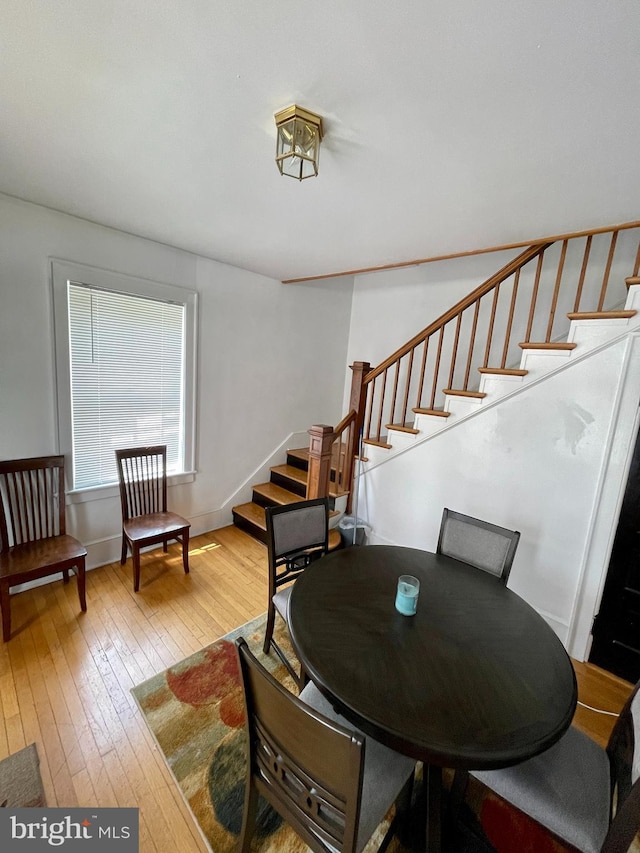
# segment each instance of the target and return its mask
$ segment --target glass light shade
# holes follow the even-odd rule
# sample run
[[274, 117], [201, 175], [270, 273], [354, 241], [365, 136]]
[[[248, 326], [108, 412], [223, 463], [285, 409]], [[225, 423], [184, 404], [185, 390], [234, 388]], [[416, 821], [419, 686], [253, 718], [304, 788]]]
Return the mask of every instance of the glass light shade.
[[275, 114], [277, 130], [276, 160], [280, 173], [301, 180], [318, 175], [319, 148], [322, 135], [322, 121], [320, 117], [297, 105], [293, 105]]

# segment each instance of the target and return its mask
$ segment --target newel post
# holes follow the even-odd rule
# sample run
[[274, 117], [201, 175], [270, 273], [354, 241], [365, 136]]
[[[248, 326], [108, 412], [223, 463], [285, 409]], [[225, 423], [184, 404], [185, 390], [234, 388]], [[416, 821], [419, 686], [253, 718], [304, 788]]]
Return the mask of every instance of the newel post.
[[334, 435], [333, 427], [322, 424], [311, 426], [308, 431], [310, 436], [306, 499], [310, 499], [328, 496], [329, 492], [331, 469], [331, 458]]

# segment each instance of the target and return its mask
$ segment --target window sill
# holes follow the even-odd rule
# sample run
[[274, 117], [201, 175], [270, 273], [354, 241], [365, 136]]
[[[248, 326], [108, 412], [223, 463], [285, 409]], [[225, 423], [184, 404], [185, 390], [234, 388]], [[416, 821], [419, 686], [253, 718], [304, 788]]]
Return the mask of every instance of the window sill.
[[[66, 504], [78, 504], [100, 500], [116, 498], [120, 496], [118, 483], [83, 489], [73, 490], [66, 493]], [[196, 478], [196, 471], [179, 473], [167, 476], [167, 483], [169, 487], [194, 482]]]

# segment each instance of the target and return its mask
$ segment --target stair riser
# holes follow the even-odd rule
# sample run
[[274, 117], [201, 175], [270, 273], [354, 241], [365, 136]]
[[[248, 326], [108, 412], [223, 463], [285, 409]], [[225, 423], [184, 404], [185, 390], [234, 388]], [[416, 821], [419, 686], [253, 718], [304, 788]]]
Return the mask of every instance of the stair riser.
[[416, 444], [417, 435], [397, 430], [390, 429], [388, 435], [388, 441], [398, 450], [410, 448]]
[[243, 517], [233, 512], [233, 522], [235, 526], [262, 542], [266, 544], [266, 532]]
[[540, 376], [545, 375], [561, 366], [570, 360], [572, 351], [570, 350], [550, 352], [528, 350], [523, 353], [521, 361], [521, 368], [528, 370], [528, 378], [532, 379]]
[[447, 426], [448, 418], [426, 415], [416, 414], [415, 418], [414, 425], [419, 431], [420, 436], [422, 437], [436, 433]]
[[304, 498], [306, 497], [306, 485], [298, 482], [287, 477], [272, 471], [270, 479], [274, 483]]
[[581, 320], [572, 322], [568, 337], [568, 341], [577, 343], [580, 348], [580, 352], [584, 352], [587, 347], [592, 348], [610, 339], [612, 335], [620, 332], [624, 327], [629, 325], [630, 320]]
[[278, 505], [276, 501], [268, 499], [264, 496], [254, 491], [252, 494], [252, 502], [262, 507]]
[[446, 395], [444, 402], [444, 410], [450, 412], [454, 415], [459, 417], [477, 411], [482, 405], [483, 400], [479, 398], [459, 396], [457, 395]]
[[295, 454], [291, 453], [287, 453], [286, 464], [296, 468], [302, 471], [308, 471], [308, 460], [301, 458]]
[[500, 396], [510, 393], [520, 386], [526, 381], [527, 377], [517, 376], [502, 376], [485, 374], [481, 377], [480, 384], [480, 390], [486, 393], [488, 398], [493, 400]]

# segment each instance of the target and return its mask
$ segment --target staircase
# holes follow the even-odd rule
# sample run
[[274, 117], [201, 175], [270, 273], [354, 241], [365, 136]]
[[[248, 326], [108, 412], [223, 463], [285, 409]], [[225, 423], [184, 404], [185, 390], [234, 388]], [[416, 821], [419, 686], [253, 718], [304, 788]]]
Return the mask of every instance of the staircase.
[[[289, 504], [304, 500], [307, 492], [307, 480], [309, 460], [309, 447], [288, 450], [285, 464], [275, 466], [270, 469], [270, 481], [253, 486], [252, 501], [233, 507], [232, 511], [234, 525], [266, 544], [266, 526], [265, 507]], [[329, 550], [333, 550], [341, 546], [341, 538], [338, 530], [331, 528], [329, 534]], [[336, 499], [346, 494], [334, 489], [330, 494], [330, 507], [335, 507]], [[330, 513], [330, 519], [338, 519], [340, 513], [333, 508]]]
[[[333, 500], [350, 494], [357, 451], [362, 447], [361, 465], [365, 470], [447, 428], [485, 406], [546, 374], [625, 331], [635, 320], [640, 304], [640, 222], [570, 234], [531, 245], [372, 370], [368, 362], [354, 362], [348, 413], [337, 426], [315, 425], [310, 430], [310, 449], [288, 450], [286, 464], [272, 468], [270, 482], [253, 487], [253, 501], [233, 508], [234, 523], [260, 540], [267, 539], [264, 507], [327, 495]], [[333, 531], [334, 548], [340, 537]]]

